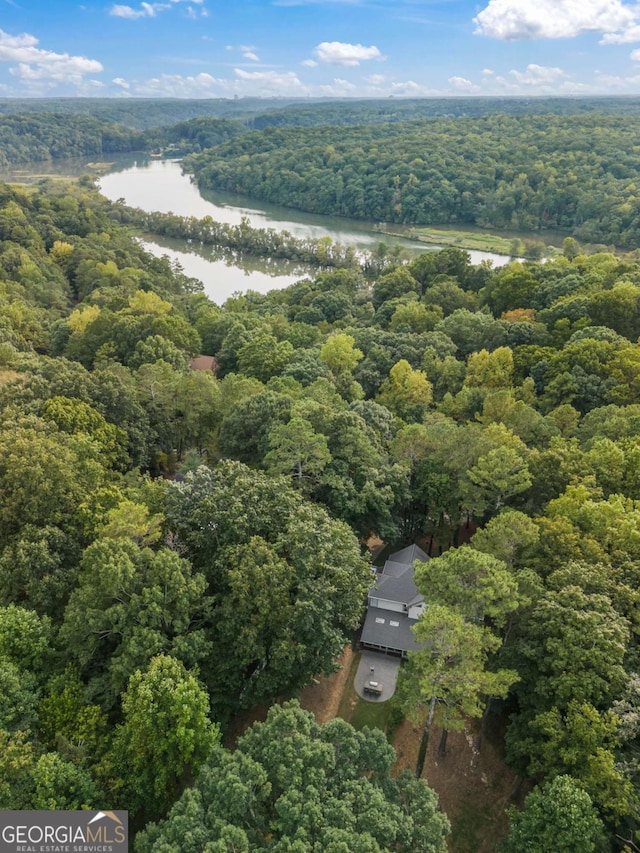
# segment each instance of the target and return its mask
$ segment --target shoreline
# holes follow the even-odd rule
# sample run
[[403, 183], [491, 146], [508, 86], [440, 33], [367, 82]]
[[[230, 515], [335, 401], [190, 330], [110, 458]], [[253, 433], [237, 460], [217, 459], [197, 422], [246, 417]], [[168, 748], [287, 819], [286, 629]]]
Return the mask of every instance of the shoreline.
[[556, 246], [546, 245], [543, 241], [517, 237], [507, 237], [489, 233], [416, 226], [407, 226], [399, 229], [381, 225], [376, 228], [379, 233], [391, 236], [414, 240], [425, 244], [488, 252], [510, 256], [514, 259], [523, 258], [537, 261], [543, 257], [555, 257], [563, 252]]

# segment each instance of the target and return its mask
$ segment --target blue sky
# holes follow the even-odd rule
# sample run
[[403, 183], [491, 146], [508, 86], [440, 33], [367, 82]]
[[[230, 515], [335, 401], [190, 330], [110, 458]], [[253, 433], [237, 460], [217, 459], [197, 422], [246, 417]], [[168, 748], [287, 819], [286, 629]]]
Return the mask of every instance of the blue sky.
[[0, 0], [0, 96], [42, 96], [53, 95], [180, 97], [287, 96], [341, 97], [434, 96], [451, 95], [640, 94], [640, 4], [620, 0], [312, 0], [155, 0], [112, 3], [87, 0], [81, 4], [62, 0]]

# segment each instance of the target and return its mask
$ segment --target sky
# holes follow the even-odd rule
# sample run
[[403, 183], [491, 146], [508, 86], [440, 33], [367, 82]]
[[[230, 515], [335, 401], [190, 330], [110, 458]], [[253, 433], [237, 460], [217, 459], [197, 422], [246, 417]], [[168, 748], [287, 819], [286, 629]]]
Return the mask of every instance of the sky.
[[640, 94], [640, 3], [621, 0], [314, 0], [135, 0], [120, 3], [57, 0], [0, 0], [0, 97], [86, 96], [224, 98], [253, 96], [270, 97], [402, 97], [476, 95], [542, 96], [546, 95]]

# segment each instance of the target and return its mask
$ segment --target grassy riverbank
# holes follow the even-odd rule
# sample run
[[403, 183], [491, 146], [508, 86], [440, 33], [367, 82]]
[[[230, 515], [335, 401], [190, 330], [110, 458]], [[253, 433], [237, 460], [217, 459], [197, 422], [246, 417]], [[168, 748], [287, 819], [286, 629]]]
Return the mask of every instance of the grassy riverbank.
[[556, 247], [546, 245], [542, 240], [505, 236], [473, 231], [464, 231], [449, 229], [441, 229], [430, 227], [408, 227], [394, 226], [390, 227], [383, 225], [378, 230], [382, 233], [393, 236], [412, 239], [429, 244], [444, 246], [455, 246], [459, 248], [534, 259], [552, 256], [560, 252]]

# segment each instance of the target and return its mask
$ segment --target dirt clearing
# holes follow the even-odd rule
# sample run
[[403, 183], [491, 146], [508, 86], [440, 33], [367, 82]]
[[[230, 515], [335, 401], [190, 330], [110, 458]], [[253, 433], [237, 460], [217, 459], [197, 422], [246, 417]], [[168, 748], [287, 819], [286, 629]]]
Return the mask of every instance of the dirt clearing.
[[329, 676], [320, 676], [315, 683], [303, 689], [300, 693], [298, 698], [302, 707], [306, 710], [313, 712], [318, 723], [322, 724], [337, 716], [341, 700], [351, 673], [354, 651], [347, 645], [337, 663], [339, 670]]

